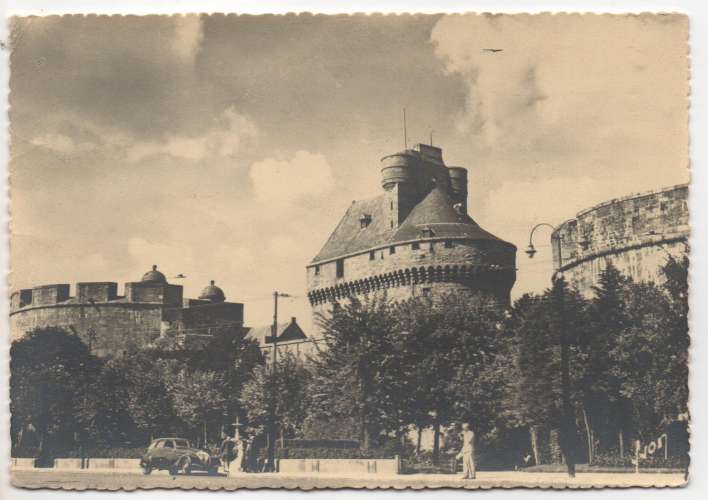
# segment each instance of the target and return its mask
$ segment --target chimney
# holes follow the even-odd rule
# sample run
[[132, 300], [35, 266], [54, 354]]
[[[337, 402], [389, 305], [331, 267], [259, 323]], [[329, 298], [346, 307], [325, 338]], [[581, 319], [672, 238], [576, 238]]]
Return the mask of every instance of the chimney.
[[291, 324], [296, 324], [296, 317], [291, 317]]

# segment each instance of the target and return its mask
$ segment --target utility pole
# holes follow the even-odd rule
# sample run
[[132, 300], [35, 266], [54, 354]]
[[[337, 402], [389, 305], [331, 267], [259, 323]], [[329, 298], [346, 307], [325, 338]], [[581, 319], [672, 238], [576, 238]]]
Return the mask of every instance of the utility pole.
[[270, 381], [270, 410], [268, 432], [268, 464], [272, 471], [275, 471], [275, 442], [277, 438], [276, 417], [275, 413], [276, 407], [277, 352], [278, 322], [278, 297], [292, 297], [288, 294], [275, 291], [273, 292], [274, 304], [273, 324], [271, 328], [271, 333], [270, 340], [273, 346], [273, 352], [272, 367]]

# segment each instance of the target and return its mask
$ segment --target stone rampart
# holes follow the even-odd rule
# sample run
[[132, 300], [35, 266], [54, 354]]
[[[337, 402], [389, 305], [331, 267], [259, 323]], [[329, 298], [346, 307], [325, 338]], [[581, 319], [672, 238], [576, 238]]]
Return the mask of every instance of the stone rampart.
[[578, 213], [576, 217], [561, 224], [552, 235], [552, 244], [554, 256], [554, 268], [563, 270], [565, 278], [584, 295], [590, 295], [600, 273], [610, 262], [622, 272], [638, 281], [661, 281], [660, 269], [670, 255], [675, 256], [686, 251], [689, 234], [688, 185], [678, 185], [669, 188], [625, 197], [608, 201]]

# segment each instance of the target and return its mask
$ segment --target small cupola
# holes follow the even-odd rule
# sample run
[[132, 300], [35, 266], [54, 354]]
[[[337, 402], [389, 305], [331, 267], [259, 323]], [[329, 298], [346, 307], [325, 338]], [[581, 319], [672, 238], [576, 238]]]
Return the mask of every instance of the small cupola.
[[166, 284], [167, 282], [166, 278], [164, 274], [157, 270], [157, 265], [153, 265], [151, 270], [144, 274], [141, 280], [142, 282], [157, 283], [161, 283]]
[[201, 300], [208, 300], [215, 303], [225, 302], [225, 297], [224, 293], [222, 289], [215, 285], [215, 281], [211, 280], [209, 285], [203, 289], [201, 293], [198, 298]]

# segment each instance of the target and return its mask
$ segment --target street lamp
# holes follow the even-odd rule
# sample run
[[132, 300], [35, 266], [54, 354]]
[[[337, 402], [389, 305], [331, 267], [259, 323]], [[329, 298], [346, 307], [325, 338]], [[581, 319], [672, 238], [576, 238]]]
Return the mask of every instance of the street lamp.
[[[566, 330], [565, 306], [564, 287], [559, 281], [563, 279], [562, 272], [562, 235], [558, 234], [558, 265], [552, 276], [553, 286], [553, 292], [557, 294], [556, 304], [558, 308], [559, 326], [559, 341], [561, 353], [561, 385], [562, 397], [561, 448], [566, 460], [569, 477], [575, 477], [575, 457], [574, 442], [575, 426], [570, 399], [569, 349]], [[542, 226], [549, 227], [556, 234], [557, 228], [547, 223], [540, 223], [532, 228], [529, 238], [529, 244], [526, 252], [530, 259], [537, 253], [532, 241], [535, 230]]]

